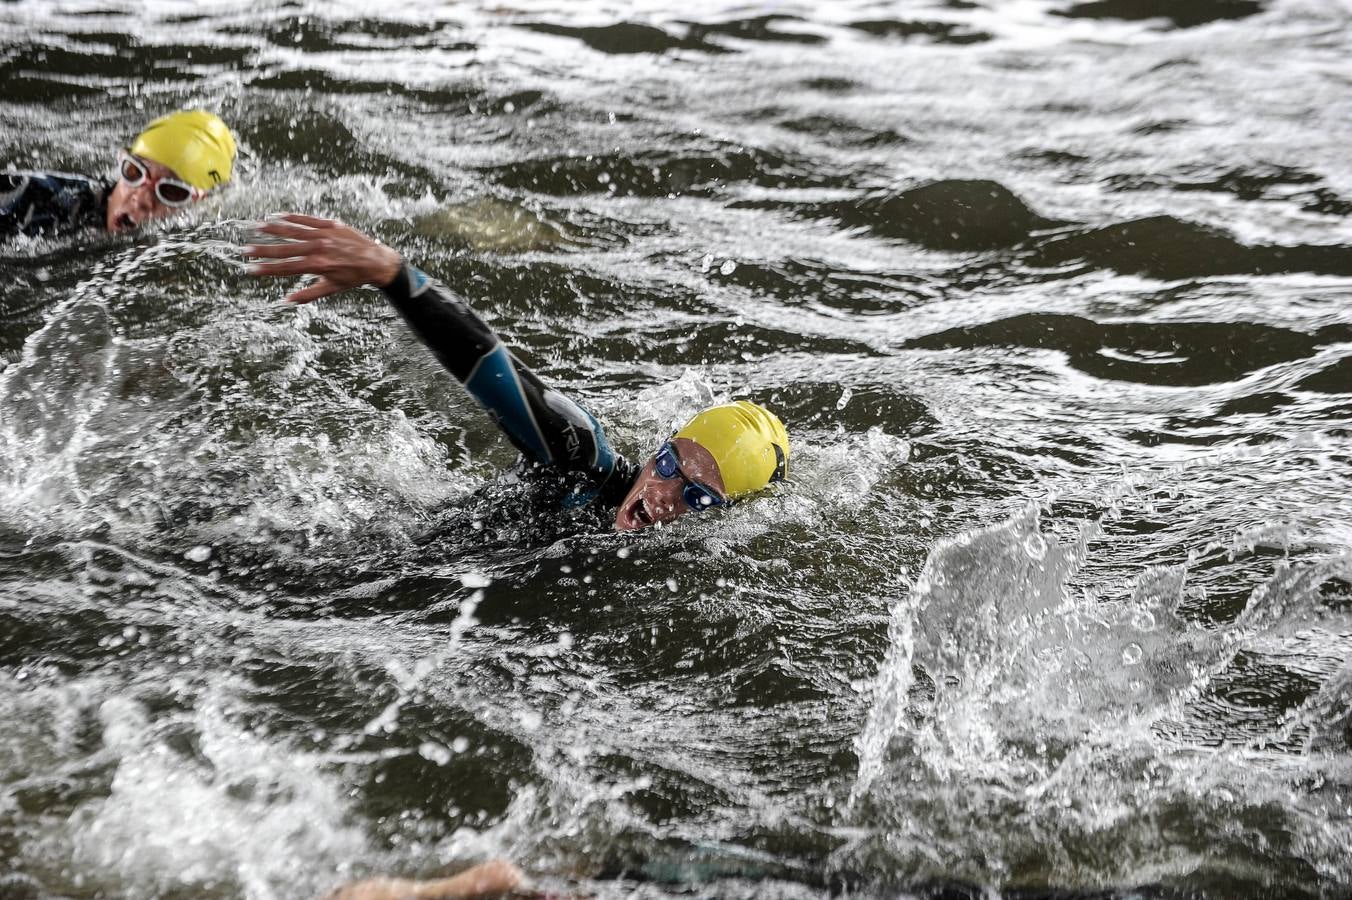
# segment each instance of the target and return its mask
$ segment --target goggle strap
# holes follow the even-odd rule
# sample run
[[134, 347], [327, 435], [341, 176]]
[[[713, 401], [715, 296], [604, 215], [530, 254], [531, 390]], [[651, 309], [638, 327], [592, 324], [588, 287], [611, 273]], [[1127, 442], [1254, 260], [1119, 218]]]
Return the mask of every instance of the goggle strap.
[[769, 480], [771, 482], [777, 482], [786, 480], [787, 476], [787, 458], [782, 448], [777, 444], [772, 444], [776, 458], [776, 465], [775, 470]]

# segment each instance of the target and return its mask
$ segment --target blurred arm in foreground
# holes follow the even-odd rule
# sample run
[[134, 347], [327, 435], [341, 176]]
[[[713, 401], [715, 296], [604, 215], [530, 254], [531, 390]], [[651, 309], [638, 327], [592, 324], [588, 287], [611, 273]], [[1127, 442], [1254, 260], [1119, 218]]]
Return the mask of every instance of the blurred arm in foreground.
[[507, 860], [495, 859], [477, 865], [451, 878], [421, 881], [401, 879], [376, 878], [347, 885], [325, 896], [324, 900], [450, 900], [454, 898], [482, 898], [497, 897], [523, 889], [526, 885], [525, 876]]

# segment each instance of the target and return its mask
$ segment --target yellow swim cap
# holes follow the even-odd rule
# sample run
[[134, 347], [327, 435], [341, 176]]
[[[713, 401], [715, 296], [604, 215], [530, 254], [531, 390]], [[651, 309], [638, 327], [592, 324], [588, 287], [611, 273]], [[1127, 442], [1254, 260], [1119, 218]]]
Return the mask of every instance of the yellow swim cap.
[[742, 400], [712, 407], [699, 413], [677, 432], [675, 437], [688, 438], [698, 443], [710, 453], [718, 464], [729, 499], [757, 491], [772, 482], [786, 478], [789, 452], [788, 435], [782, 423], [776, 416], [757, 404]]
[[224, 184], [230, 180], [236, 152], [235, 140], [226, 124], [217, 116], [203, 110], [183, 110], [166, 115], [151, 122], [135, 140], [130, 149], [132, 153], [166, 166], [187, 183], [205, 191]]

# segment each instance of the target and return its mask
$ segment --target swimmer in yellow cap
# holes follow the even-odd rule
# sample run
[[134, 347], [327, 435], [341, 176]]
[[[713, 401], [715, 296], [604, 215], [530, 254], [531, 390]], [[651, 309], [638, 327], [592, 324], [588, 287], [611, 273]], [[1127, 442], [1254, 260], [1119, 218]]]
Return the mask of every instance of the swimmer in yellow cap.
[[90, 227], [101, 227], [110, 232], [123, 232], [181, 211], [232, 179], [237, 143], [230, 130], [217, 115], [200, 109], [175, 112], [152, 121], [118, 157], [118, 177], [115, 182], [66, 174], [20, 171], [0, 172], [0, 239], [20, 234], [31, 236], [54, 236]]
[[291, 303], [306, 303], [361, 285], [377, 286], [442, 364], [486, 410], [520, 452], [525, 470], [558, 487], [558, 502], [566, 508], [614, 509], [613, 528], [626, 531], [673, 521], [684, 514], [724, 507], [787, 477], [790, 447], [785, 427], [773, 413], [745, 399], [712, 407], [697, 414], [665, 441], [644, 466], [633, 465], [611, 449], [599, 421], [577, 403], [548, 387], [505, 346], [497, 334], [463, 301], [406, 261], [394, 250], [341, 223], [309, 216], [285, 215], [260, 226], [260, 232], [281, 241], [246, 247], [245, 256], [266, 261], [254, 265], [252, 274], [272, 276], [317, 275], [319, 280], [290, 294]]
[[632, 530], [672, 520], [687, 512], [723, 506], [787, 477], [789, 442], [785, 427], [774, 414], [752, 402], [742, 400], [706, 409], [692, 418], [667, 441], [640, 471], [616, 512], [615, 527], [619, 530]]

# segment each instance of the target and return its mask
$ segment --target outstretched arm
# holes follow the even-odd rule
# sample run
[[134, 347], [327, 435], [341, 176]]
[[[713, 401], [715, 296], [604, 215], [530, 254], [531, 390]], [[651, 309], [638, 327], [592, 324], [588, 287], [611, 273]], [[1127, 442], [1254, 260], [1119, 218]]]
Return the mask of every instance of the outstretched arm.
[[454, 898], [478, 898], [497, 897], [524, 887], [527, 880], [517, 868], [504, 860], [495, 859], [477, 865], [454, 877], [430, 881], [379, 878], [348, 885], [326, 896], [323, 900], [450, 900]]
[[290, 303], [307, 303], [359, 285], [377, 285], [438, 360], [480, 403], [528, 461], [564, 472], [586, 474], [593, 488], [575, 498], [581, 504], [600, 491], [613, 492], [612, 480], [622, 480], [626, 465], [612, 452], [601, 426], [591, 414], [571, 400], [549, 388], [510, 352], [490, 326], [462, 300], [400, 257], [399, 253], [338, 222], [291, 214], [259, 227], [261, 232], [288, 240], [284, 243], [247, 247], [244, 255], [271, 261], [255, 264], [253, 274], [281, 276], [312, 274], [320, 279], [286, 297]]

